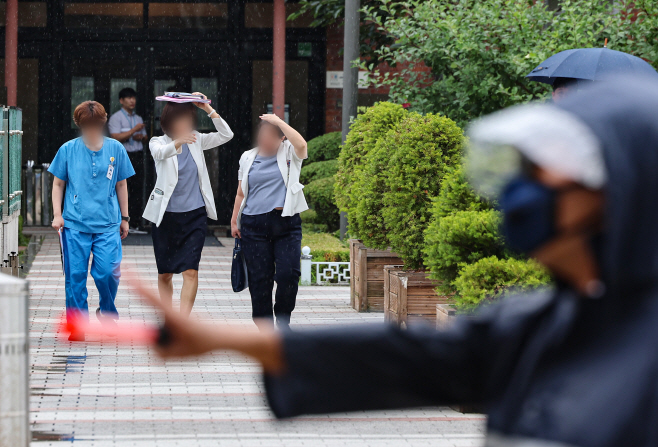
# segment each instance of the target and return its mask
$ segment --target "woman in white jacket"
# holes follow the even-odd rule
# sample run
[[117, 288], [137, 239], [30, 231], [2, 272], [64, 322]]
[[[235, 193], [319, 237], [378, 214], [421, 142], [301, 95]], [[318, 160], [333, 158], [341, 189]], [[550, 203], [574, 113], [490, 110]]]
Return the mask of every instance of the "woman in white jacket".
[[[252, 317], [259, 327], [271, 326], [275, 314], [277, 326], [283, 330], [289, 327], [291, 314], [295, 306], [299, 279], [302, 231], [300, 213], [308, 209], [299, 179], [303, 159], [307, 159], [307, 144], [303, 137], [294, 129], [274, 114], [261, 115], [257, 147], [245, 152], [240, 159], [239, 181], [231, 225], [233, 236], [242, 240], [242, 246], [248, 273], [249, 288], [252, 302]], [[277, 284], [275, 306], [272, 305], [272, 293], [275, 280]]]
[[[160, 118], [160, 123], [165, 135], [152, 138], [149, 145], [155, 164], [157, 175], [156, 185], [149, 198], [143, 217], [152, 222], [152, 234], [158, 273], [158, 288], [162, 301], [171, 307], [173, 295], [173, 274], [182, 273], [184, 282], [181, 292], [181, 314], [190, 315], [195, 300], [198, 286], [198, 268], [207, 230], [207, 218], [217, 219], [214, 199], [203, 152], [232, 140], [233, 133], [227, 124], [208, 103], [181, 103], [167, 102]], [[205, 111], [212, 120], [217, 132], [205, 134], [195, 131], [197, 117], [196, 106]]]

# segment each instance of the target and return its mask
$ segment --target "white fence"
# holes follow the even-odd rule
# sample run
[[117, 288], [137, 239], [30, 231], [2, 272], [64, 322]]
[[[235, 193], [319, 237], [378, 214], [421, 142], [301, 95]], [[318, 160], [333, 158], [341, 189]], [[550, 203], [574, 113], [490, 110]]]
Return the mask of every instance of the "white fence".
[[[314, 284], [321, 285], [333, 284], [340, 285], [345, 285], [349, 284], [351, 275], [349, 262], [333, 262], [323, 261], [313, 262], [311, 254], [311, 250], [308, 246], [302, 247], [301, 266], [301, 285], [308, 285]], [[313, 273], [315, 273], [315, 280], [313, 280]]]

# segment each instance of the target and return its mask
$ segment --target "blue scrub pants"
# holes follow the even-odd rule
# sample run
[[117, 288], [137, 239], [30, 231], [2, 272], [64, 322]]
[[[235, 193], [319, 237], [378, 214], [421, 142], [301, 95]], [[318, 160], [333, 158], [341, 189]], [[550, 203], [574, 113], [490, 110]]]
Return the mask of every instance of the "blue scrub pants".
[[103, 315], [118, 317], [118, 313], [114, 303], [118, 288], [120, 276], [120, 265], [122, 258], [122, 245], [119, 231], [104, 233], [86, 233], [64, 227], [62, 234], [62, 239], [64, 263], [67, 319], [81, 313], [88, 316], [88, 301], [87, 280], [90, 255], [93, 253], [91, 272], [100, 296], [100, 308]]

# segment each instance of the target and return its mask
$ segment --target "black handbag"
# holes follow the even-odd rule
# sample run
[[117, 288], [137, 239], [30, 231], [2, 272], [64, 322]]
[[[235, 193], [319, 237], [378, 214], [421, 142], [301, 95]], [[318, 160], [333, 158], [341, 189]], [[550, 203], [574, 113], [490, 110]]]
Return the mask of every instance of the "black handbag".
[[235, 245], [233, 252], [231, 275], [231, 279], [232, 287], [234, 292], [240, 292], [248, 287], [248, 276], [247, 269], [242, 250], [240, 239], [236, 237], [235, 241]]

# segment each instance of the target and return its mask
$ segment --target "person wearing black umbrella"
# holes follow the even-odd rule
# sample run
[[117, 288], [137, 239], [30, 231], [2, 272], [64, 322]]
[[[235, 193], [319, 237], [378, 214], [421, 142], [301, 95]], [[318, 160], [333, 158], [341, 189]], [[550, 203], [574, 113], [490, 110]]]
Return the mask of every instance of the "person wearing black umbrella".
[[[386, 325], [329, 329], [310, 332], [254, 332], [218, 325], [191, 325], [165, 308], [165, 340], [156, 350], [164, 357], [197, 355], [215, 349], [237, 350], [255, 358], [263, 365], [267, 398], [275, 415], [282, 418], [305, 414], [481, 402], [489, 414], [486, 446], [658, 446], [658, 237], [656, 196], [658, 189], [658, 107], [658, 82], [634, 79], [590, 86], [558, 103], [515, 107], [483, 119], [470, 130], [469, 173], [480, 193], [497, 197], [504, 215], [504, 232], [511, 247], [534, 256], [555, 274], [556, 288], [506, 298], [481, 310], [473, 318], [461, 318], [448, 331], [438, 332], [428, 328], [400, 329]], [[140, 292], [158, 306], [157, 296], [142, 288]]]

